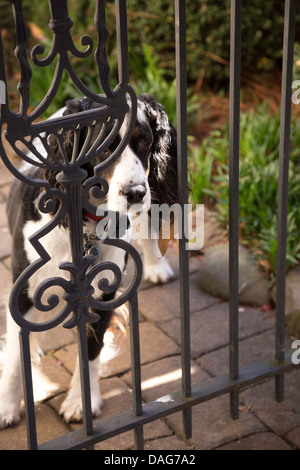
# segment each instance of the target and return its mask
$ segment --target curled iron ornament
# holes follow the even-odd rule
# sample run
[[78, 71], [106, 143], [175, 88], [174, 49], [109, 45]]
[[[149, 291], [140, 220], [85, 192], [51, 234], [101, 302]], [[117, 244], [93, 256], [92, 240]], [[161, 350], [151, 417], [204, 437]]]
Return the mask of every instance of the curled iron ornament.
[[[58, 209], [48, 223], [28, 239], [40, 257], [28, 266], [15, 282], [10, 297], [10, 308], [12, 316], [19, 326], [30, 331], [42, 331], [50, 329], [64, 322], [65, 327], [70, 328], [82, 322], [97, 321], [98, 316], [89, 309], [108, 310], [120, 306], [134, 295], [141, 280], [142, 266], [140, 256], [130, 244], [120, 239], [105, 239], [102, 243], [117, 246], [130, 255], [134, 261], [135, 271], [131, 284], [119, 297], [108, 302], [94, 298], [93, 282], [102, 271], [111, 271], [115, 277], [111, 284], [106, 278], [98, 282], [98, 288], [104, 292], [110, 292], [119, 288], [123, 275], [115, 263], [108, 261], [95, 264], [95, 256], [83, 255], [83, 230], [82, 209], [96, 214], [97, 207], [89, 200], [91, 192], [98, 198], [104, 198], [109, 189], [108, 183], [102, 174], [122, 153], [129, 141], [135, 124], [137, 104], [133, 90], [123, 79], [113, 91], [109, 86], [109, 66], [106, 55], [106, 43], [108, 35], [105, 23], [105, 0], [97, 0], [95, 18], [98, 40], [95, 56], [101, 83], [105, 95], [97, 95], [86, 87], [76, 74], [71, 64], [69, 54], [84, 59], [93, 51], [93, 40], [87, 36], [82, 37], [81, 44], [87, 48], [81, 52], [75, 47], [70, 32], [73, 23], [68, 15], [67, 0], [49, 0], [51, 15], [49, 26], [53, 33], [52, 46], [46, 58], [37, 58], [45, 52], [42, 45], [35, 46], [30, 55], [36, 66], [47, 67], [57, 58], [56, 68], [47, 94], [38, 106], [28, 114], [30, 89], [31, 69], [26, 57], [27, 31], [22, 10], [22, 0], [10, 0], [14, 7], [17, 36], [16, 53], [21, 71], [21, 78], [18, 88], [21, 97], [19, 113], [13, 113], [6, 104], [1, 105], [0, 123], [1, 127], [0, 154], [5, 164], [12, 173], [23, 182], [43, 189], [37, 204], [40, 211], [49, 215], [58, 204]], [[64, 306], [51, 320], [38, 323], [31, 322], [23, 317], [19, 309], [19, 296], [33, 275], [52, 259], [40, 240], [57, 226], [67, 214], [69, 219], [72, 261], [63, 261], [58, 268], [69, 273], [70, 279], [58, 276], [46, 279], [38, 285], [34, 293], [34, 306], [42, 312], [50, 312], [59, 306], [61, 299], [55, 294], [46, 294], [51, 287], [60, 287], [63, 291]], [[40, 122], [34, 122], [50, 105], [58, 90], [65, 69], [68, 73], [74, 84], [83, 94], [99, 104], [97, 108]], [[5, 149], [4, 138], [8, 141], [15, 153], [28, 164], [58, 173], [57, 177], [64, 189], [51, 188], [47, 180], [32, 178], [14, 166]], [[86, 171], [82, 167], [107, 149], [119, 132], [126, 115], [129, 117], [125, 134], [110, 156], [94, 168], [94, 176], [87, 179]], [[69, 131], [73, 133], [74, 138], [71, 159], [64, 151], [63, 134]], [[60, 151], [60, 158], [53, 152], [49, 144], [49, 137], [55, 135]], [[87, 130], [84, 143], [79, 146], [79, 134], [82, 127]], [[0, 60], [0, 73], [6, 84], [2, 54]], [[100, 130], [95, 140], [90, 141], [97, 125]]]

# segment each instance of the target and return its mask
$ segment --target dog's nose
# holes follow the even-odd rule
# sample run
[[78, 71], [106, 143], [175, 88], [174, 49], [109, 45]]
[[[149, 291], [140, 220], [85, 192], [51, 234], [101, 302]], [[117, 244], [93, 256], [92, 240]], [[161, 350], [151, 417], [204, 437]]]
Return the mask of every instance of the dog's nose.
[[134, 185], [125, 185], [121, 191], [122, 196], [126, 197], [129, 204], [140, 203], [143, 199], [146, 194], [146, 186], [143, 182], [142, 184]]

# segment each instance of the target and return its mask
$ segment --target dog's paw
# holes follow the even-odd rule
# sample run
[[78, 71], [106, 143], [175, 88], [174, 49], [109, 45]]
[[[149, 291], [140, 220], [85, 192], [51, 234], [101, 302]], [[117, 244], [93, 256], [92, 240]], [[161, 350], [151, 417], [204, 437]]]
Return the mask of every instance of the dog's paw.
[[59, 389], [59, 385], [53, 382], [45, 375], [43, 373], [40, 367], [35, 364], [33, 364], [32, 370], [33, 382], [34, 402], [40, 402], [54, 395]]
[[166, 283], [170, 281], [175, 278], [174, 272], [165, 258], [160, 258], [156, 263], [150, 264], [144, 264], [144, 279], [149, 281], [154, 284], [161, 284]]
[[21, 395], [18, 388], [16, 391], [13, 387], [9, 387], [5, 380], [1, 380], [0, 383], [0, 429], [2, 429], [12, 425], [20, 421], [20, 411]]
[[67, 397], [62, 404], [60, 408], [60, 413], [64, 418], [66, 422], [78, 422], [82, 420], [82, 401], [81, 396], [77, 397]]
[[1, 401], [0, 402], [0, 429], [2, 429], [12, 425], [16, 423], [20, 420], [20, 408], [18, 405], [12, 404], [4, 403], [5, 400]]
[[[60, 413], [64, 418], [66, 422], [78, 422], [82, 421], [83, 416], [82, 399], [81, 395], [74, 395], [70, 392], [67, 397], [62, 404], [60, 408]], [[92, 411], [93, 417], [98, 417], [101, 413], [101, 409], [103, 402], [100, 393], [96, 396], [92, 394]]]

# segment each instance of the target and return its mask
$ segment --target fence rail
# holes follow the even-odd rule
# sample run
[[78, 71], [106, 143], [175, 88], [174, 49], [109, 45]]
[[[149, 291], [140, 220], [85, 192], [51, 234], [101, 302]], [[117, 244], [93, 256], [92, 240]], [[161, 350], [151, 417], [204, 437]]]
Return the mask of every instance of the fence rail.
[[[239, 364], [238, 308], [239, 298], [238, 292], [239, 156], [239, 123], [240, 105], [242, 0], [231, 0], [230, 112], [230, 196], [229, 232], [230, 250], [229, 348], [230, 368], [229, 375], [216, 378], [191, 386], [190, 327], [188, 273], [188, 253], [185, 249], [186, 240], [182, 238], [179, 243], [182, 388], [170, 395], [169, 399], [142, 404], [137, 290], [141, 277], [142, 266], [139, 256], [132, 247], [117, 240], [115, 244], [125, 250], [133, 257], [136, 267], [135, 280], [121, 300], [113, 302], [114, 307], [129, 300], [131, 349], [133, 384], [133, 408], [116, 416], [93, 424], [92, 420], [86, 335], [86, 322], [92, 320], [87, 305], [75, 300], [76, 293], [88, 279], [82, 267], [82, 201], [87, 204], [82, 176], [80, 172], [83, 161], [75, 158], [75, 165], [66, 165], [61, 168], [66, 191], [64, 198], [60, 195], [63, 212], [68, 212], [72, 232], [71, 243], [74, 269], [68, 289], [67, 307], [49, 323], [35, 324], [23, 319], [18, 309], [18, 299], [22, 288], [29, 277], [40, 265], [35, 264], [21, 276], [13, 287], [10, 304], [12, 317], [20, 326], [20, 331], [29, 449], [79, 449], [89, 447], [98, 442], [132, 429], [135, 433], [136, 448], [143, 449], [143, 425], [175, 412], [182, 411], [185, 438], [192, 436], [192, 406], [229, 393], [232, 419], [238, 419], [238, 402], [239, 390], [270, 377], [275, 377], [276, 387], [276, 400], [283, 400], [284, 373], [293, 367], [290, 354], [284, 353], [285, 268], [289, 148], [291, 109], [292, 77], [296, 0], [285, 0], [280, 151], [280, 164], [278, 210], [278, 236], [276, 320], [276, 353], [274, 358], [240, 369]], [[38, 59], [37, 55], [42, 52], [38, 45], [32, 52], [33, 61], [40, 66], [48, 66], [58, 54], [59, 60], [49, 92], [37, 108], [28, 114], [30, 89], [31, 70], [26, 57], [27, 30], [22, 10], [22, 0], [11, 0], [15, 13], [17, 40], [16, 54], [20, 64], [21, 78], [18, 89], [21, 99], [19, 114], [10, 111], [7, 94], [1, 105], [1, 126], [6, 128], [6, 137], [21, 158], [28, 162], [28, 157], [15, 146], [15, 142], [27, 136], [35, 137], [42, 132], [50, 133], [63, 127], [71, 127], [75, 124], [71, 116], [46, 124], [34, 122], [50, 104], [58, 90], [63, 70], [67, 70], [74, 83], [80, 91], [101, 105], [95, 114], [86, 112], [76, 116], [76, 123], [82, 125], [95, 119], [101, 122], [112, 116], [117, 120], [119, 129], [127, 109], [125, 95], [129, 92], [132, 102], [131, 121], [126, 134], [110, 162], [120, 154], [128, 142], [134, 125], [136, 108], [136, 98], [128, 83], [129, 78], [126, 0], [116, 0], [116, 15], [119, 75], [119, 86], [111, 91], [109, 84], [109, 65], [107, 61], [105, 48], [108, 34], [105, 23], [105, 1], [96, 0], [95, 22], [98, 34], [96, 59], [101, 83], [106, 96], [100, 97], [87, 89], [74, 72], [68, 55], [68, 51], [84, 60], [91, 50], [91, 38], [86, 38], [82, 43], [88, 47], [81, 53], [75, 48], [69, 30], [73, 24], [68, 15], [67, 0], [49, 0], [51, 14], [50, 27], [53, 33], [52, 47], [46, 59]], [[84, 424], [83, 428], [38, 446], [37, 442], [31, 373], [29, 336], [32, 331], [43, 331], [54, 327], [65, 320], [72, 312], [73, 318], [64, 326], [71, 327], [76, 326], [78, 331], [84, 411]], [[178, 191], [180, 205], [188, 203], [187, 156], [186, 69], [186, 0], [175, 0], [177, 105], [178, 167]], [[49, 200], [54, 196], [46, 183], [30, 180], [16, 168], [9, 159], [1, 141], [0, 150], [2, 159], [12, 173], [26, 183], [43, 186]], [[35, 246], [40, 254], [43, 263], [48, 256], [40, 250], [39, 239], [55, 226], [43, 229], [35, 235]], [[6, 83], [2, 43], [0, 47], [0, 83]], [[40, 158], [30, 163], [47, 168], [47, 163]], [[44, 285], [54, 283], [66, 287], [60, 280], [51, 278]], [[101, 166], [97, 174], [101, 179]], [[76, 276], [76, 268], [82, 276]]]

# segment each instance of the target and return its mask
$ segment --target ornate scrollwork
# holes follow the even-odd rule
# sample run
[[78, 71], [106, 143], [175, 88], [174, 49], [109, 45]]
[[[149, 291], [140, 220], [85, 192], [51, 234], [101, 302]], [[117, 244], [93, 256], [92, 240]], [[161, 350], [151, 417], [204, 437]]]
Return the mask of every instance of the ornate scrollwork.
[[[67, 0], [50, 0], [51, 19], [49, 25], [53, 33], [53, 39], [50, 51], [45, 58], [38, 58], [45, 52], [42, 45], [35, 46], [30, 55], [35, 65], [42, 67], [48, 66], [57, 58], [56, 69], [48, 92], [40, 104], [28, 114], [31, 73], [31, 69], [26, 56], [27, 30], [22, 11], [22, 0], [11, 0], [14, 8], [17, 34], [16, 54], [21, 68], [21, 79], [18, 89], [21, 96], [20, 110], [17, 114], [7, 108], [1, 115], [0, 123], [2, 127], [6, 126], [0, 142], [0, 151], [3, 161], [14, 175], [25, 183], [44, 188], [38, 201], [38, 209], [45, 214], [51, 214], [56, 207], [55, 214], [44, 227], [28, 239], [40, 257], [34, 262], [20, 275], [11, 292], [10, 303], [12, 316], [21, 327], [31, 331], [41, 331], [49, 329], [65, 321], [73, 313], [73, 317], [63, 324], [69, 329], [83, 321], [96, 321], [99, 317], [88, 309], [108, 310], [123, 304], [135, 293], [141, 280], [142, 266], [139, 255], [133, 247], [123, 240], [106, 238], [102, 243], [116, 246], [122, 249], [132, 257], [135, 265], [135, 275], [128, 289], [115, 300], [105, 301], [95, 299], [92, 284], [99, 274], [104, 271], [110, 271], [115, 276], [111, 284], [106, 278], [98, 282], [98, 288], [104, 292], [109, 292], [118, 288], [122, 279], [122, 274], [117, 265], [111, 262], [104, 262], [96, 264], [94, 256], [83, 255], [83, 209], [95, 214], [97, 209], [90, 199], [91, 191], [94, 197], [103, 198], [108, 192], [108, 183], [102, 174], [119, 156], [128, 143], [134, 126], [136, 113], [136, 96], [127, 83], [122, 82], [112, 91], [109, 85], [109, 66], [106, 55], [106, 43], [108, 35], [105, 23], [105, 1], [97, 0], [95, 19], [98, 35], [98, 42], [95, 57], [103, 90], [106, 95], [98, 95], [88, 89], [75, 73], [68, 53], [83, 59], [93, 51], [93, 40], [88, 36], [82, 36], [81, 43], [86, 49], [80, 52], [74, 45], [70, 31], [73, 24], [68, 15]], [[34, 274], [51, 259], [40, 240], [58, 225], [67, 214], [71, 233], [70, 241], [72, 256], [72, 262], [62, 260], [59, 268], [69, 274], [69, 279], [63, 276], [46, 279], [37, 287], [34, 296], [35, 307], [42, 312], [50, 312], [59, 306], [61, 300], [56, 294], [46, 294], [54, 286], [63, 289], [64, 306], [49, 322], [33, 323], [23, 318], [19, 310], [19, 298], [23, 288]], [[98, 108], [41, 122], [34, 122], [51, 103], [59, 87], [64, 69], [68, 72], [75, 86], [86, 96], [99, 104]], [[8, 141], [16, 154], [28, 164], [58, 173], [57, 179], [63, 187], [63, 191], [51, 187], [47, 180], [33, 179], [14, 166], [5, 151], [4, 138]], [[112, 154], [104, 161], [94, 168], [94, 176], [86, 179], [86, 171], [81, 167], [106, 150], [118, 133], [126, 115], [130, 111], [127, 99], [128, 94], [131, 102], [130, 116], [125, 134]], [[65, 152], [63, 143], [64, 133], [71, 131], [73, 136], [73, 149], [71, 158]], [[54, 136], [59, 149], [59, 155], [54, 152], [49, 144], [49, 139]], [[79, 135], [83, 126], [86, 130], [84, 143], [79, 146]], [[91, 137], [96, 126], [100, 127], [97, 137], [93, 142]]]

